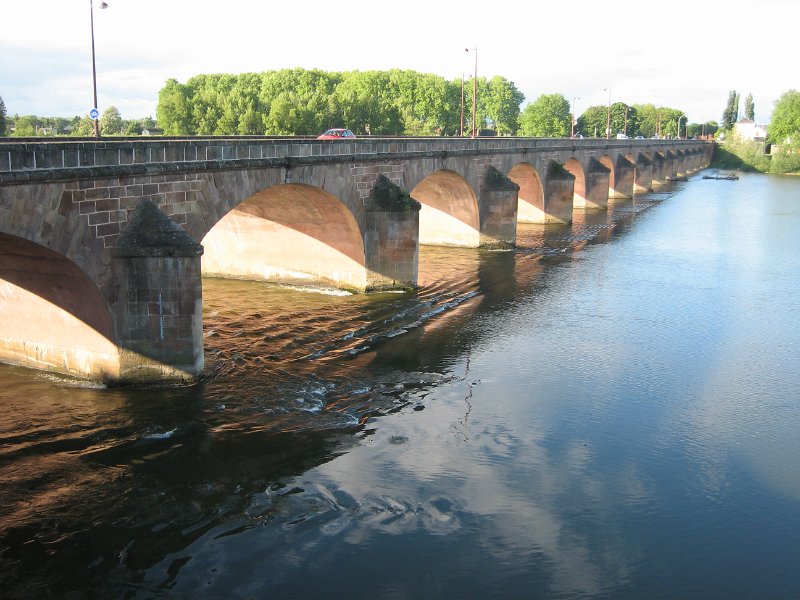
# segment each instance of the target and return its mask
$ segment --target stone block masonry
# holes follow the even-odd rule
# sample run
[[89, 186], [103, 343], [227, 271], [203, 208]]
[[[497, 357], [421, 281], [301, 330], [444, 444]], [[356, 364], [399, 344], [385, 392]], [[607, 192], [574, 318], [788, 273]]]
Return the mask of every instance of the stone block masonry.
[[203, 185], [202, 177], [197, 174], [177, 174], [168, 175], [144, 176], [133, 176], [95, 180], [84, 180], [65, 183], [58, 210], [64, 217], [75, 209], [85, 219], [97, 238], [102, 240], [104, 248], [112, 247], [131, 215], [142, 199], [151, 201], [177, 224], [186, 225], [187, 215], [197, 210], [199, 196]]

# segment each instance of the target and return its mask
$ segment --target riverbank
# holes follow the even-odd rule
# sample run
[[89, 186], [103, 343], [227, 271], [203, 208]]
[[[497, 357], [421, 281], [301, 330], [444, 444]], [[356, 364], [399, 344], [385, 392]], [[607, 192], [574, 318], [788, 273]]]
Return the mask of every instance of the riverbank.
[[[800, 153], [796, 148], [772, 146], [755, 142], [727, 141], [715, 144], [710, 167], [714, 168], [771, 174], [800, 174]], [[768, 148], [772, 151], [767, 153]]]

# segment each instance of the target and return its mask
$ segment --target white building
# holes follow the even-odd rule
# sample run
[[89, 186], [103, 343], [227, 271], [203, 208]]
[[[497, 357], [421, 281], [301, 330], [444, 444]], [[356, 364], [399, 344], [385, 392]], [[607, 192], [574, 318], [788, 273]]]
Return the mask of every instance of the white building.
[[767, 134], [765, 126], [758, 125], [751, 120], [746, 118], [742, 118], [734, 124], [733, 131], [734, 137], [745, 140], [760, 142], [764, 142]]

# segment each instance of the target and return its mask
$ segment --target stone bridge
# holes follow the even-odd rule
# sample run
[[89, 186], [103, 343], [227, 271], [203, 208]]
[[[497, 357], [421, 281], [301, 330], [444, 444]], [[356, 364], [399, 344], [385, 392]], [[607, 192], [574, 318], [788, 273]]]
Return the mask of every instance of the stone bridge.
[[340, 142], [293, 138], [140, 138], [96, 141], [0, 141], [0, 361], [114, 383], [192, 379], [203, 371], [202, 275], [340, 287], [355, 291], [412, 288], [416, 283], [419, 243], [474, 247], [513, 247], [517, 222], [570, 223], [574, 207], [605, 210], [610, 198], [627, 199], [708, 165], [713, 144], [698, 141], [510, 138], [366, 138]]

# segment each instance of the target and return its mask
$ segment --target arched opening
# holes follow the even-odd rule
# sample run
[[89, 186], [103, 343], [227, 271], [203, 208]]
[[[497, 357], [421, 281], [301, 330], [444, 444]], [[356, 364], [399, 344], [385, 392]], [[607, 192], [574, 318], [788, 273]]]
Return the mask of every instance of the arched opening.
[[519, 186], [518, 198], [517, 221], [525, 223], [542, 223], [544, 218], [544, 189], [540, 176], [534, 167], [528, 163], [520, 163], [512, 168], [507, 177]]
[[615, 166], [613, 161], [610, 156], [605, 155], [597, 159], [603, 166], [609, 170], [609, 195], [612, 195], [610, 191], [616, 189], [615, 181], [616, 182]]
[[266, 189], [246, 199], [227, 214], [203, 238], [202, 272], [204, 276], [259, 280], [272, 282], [313, 286], [329, 286], [356, 291], [365, 291], [367, 284], [363, 238], [357, 221], [347, 206], [334, 196], [319, 188], [302, 184], [283, 184]]
[[480, 242], [480, 225], [477, 201], [473, 191], [465, 179], [456, 172], [448, 170], [439, 170], [424, 178], [411, 192], [411, 196], [422, 204], [419, 217], [419, 244], [478, 247]]
[[586, 207], [587, 203], [586, 194], [586, 179], [584, 169], [580, 162], [574, 158], [570, 158], [563, 166], [574, 177], [573, 200], [573, 207], [578, 208]]
[[98, 288], [88, 275], [73, 262], [60, 254], [32, 242], [6, 234], [0, 234], [0, 362], [94, 379], [102, 379], [115, 376], [119, 371], [119, 351], [114, 341], [113, 323], [108, 304]]

